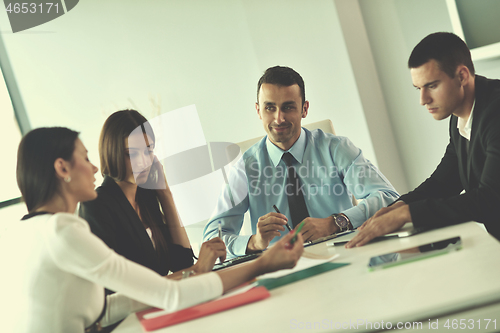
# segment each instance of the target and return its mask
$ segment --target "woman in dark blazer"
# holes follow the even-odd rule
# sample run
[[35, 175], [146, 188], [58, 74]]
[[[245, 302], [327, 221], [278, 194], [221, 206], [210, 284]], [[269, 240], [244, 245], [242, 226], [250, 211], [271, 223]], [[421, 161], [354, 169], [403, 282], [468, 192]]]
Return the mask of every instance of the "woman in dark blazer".
[[155, 136], [148, 120], [135, 110], [124, 110], [113, 113], [106, 121], [102, 129], [99, 141], [99, 148], [101, 171], [105, 180], [97, 190], [98, 196], [95, 200], [81, 204], [79, 213], [89, 224], [93, 233], [99, 237], [110, 247], [123, 256], [153, 270], [162, 275], [183, 270], [199, 273], [210, 271], [216, 259], [215, 252], [225, 245], [221, 241], [207, 242], [202, 245], [197, 263], [193, 265], [193, 253], [186, 233], [180, 222], [170, 189], [164, 175], [163, 169], [154, 154]]

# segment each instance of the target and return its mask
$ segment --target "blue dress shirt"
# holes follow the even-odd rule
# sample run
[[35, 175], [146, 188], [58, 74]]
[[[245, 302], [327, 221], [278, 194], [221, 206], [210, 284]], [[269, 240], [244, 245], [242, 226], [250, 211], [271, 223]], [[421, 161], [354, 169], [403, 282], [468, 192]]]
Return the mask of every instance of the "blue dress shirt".
[[[363, 157], [361, 150], [354, 146], [348, 138], [325, 133], [319, 129], [312, 131], [302, 128], [299, 138], [293, 146], [288, 150], [295, 158], [294, 166], [300, 179], [307, 208], [311, 217], [325, 218], [335, 213], [344, 213], [350, 220], [355, 229], [381, 208], [391, 203], [399, 197], [395, 189], [372, 163]], [[266, 136], [260, 141], [248, 149], [230, 170], [227, 182], [224, 186], [213, 215], [205, 227], [203, 237], [204, 241], [218, 236], [218, 221], [222, 223], [222, 237], [227, 247], [228, 257], [244, 255], [250, 235], [239, 235], [246, 210], [250, 211], [252, 233], [256, 234], [256, 227], [259, 217], [274, 211], [273, 205], [277, 206], [282, 213], [289, 218], [288, 224], [292, 227], [287, 195], [287, 171], [286, 164], [281, 158], [285, 152], [273, 144]], [[355, 207], [352, 203], [352, 195], [363, 200]], [[270, 244], [277, 241], [281, 237], [275, 237]]]

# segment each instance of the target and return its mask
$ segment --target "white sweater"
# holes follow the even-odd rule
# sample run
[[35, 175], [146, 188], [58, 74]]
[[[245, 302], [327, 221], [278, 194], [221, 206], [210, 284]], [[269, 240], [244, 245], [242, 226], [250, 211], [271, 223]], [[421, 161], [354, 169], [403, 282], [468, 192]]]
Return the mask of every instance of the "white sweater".
[[145, 304], [173, 311], [194, 305], [214, 298], [222, 294], [222, 282], [217, 274], [210, 273], [179, 281], [169, 280], [146, 268], [128, 260], [117, 254], [91, 232], [87, 222], [75, 215], [64, 213], [39, 215], [17, 222], [0, 235], [0, 266], [2, 272], [0, 278], [0, 320], [2, 332], [16, 332], [63, 333], [82, 332], [97, 319], [102, 310], [104, 302], [104, 287], [116, 291], [114, 295], [108, 296], [106, 314], [102, 321], [103, 326], [109, 325], [146, 306]]

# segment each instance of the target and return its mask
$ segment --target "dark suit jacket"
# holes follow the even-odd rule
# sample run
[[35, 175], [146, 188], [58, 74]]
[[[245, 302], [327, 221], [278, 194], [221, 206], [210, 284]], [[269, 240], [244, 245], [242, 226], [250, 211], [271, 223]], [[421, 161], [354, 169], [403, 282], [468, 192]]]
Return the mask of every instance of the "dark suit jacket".
[[112, 178], [106, 176], [101, 186], [97, 188], [98, 198], [92, 201], [81, 203], [79, 213], [81, 217], [88, 221], [92, 231], [116, 252], [133, 261], [149, 268], [162, 275], [166, 275], [169, 271], [177, 271], [189, 267], [193, 264], [193, 253], [191, 249], [187, 249], [179, 245], [171, 243], [168, 228], [163, 222], [158, 201], [153, 190], [137, 189], [147, 196], [147, 200], [154, 222], [159, 225], [167, 242], [168, 248], [167, 260], [160, 261], [151, 241], [139, 217], [120, 188]]
[[[475, 221], [483, 223], [492, 235], [500, 240], [500, 91], [500, 80], [492, 80], [476, 75], [475, 80], [475, 103], [473, 114], [471, 137], [468, 155], [466, 148], [466, 139], [461, 136], [457, 128], [458, 117], [452, 115], [450, 121], [450, 141], [446, 149], [445, 154], [437, 168], [429, 178], [413, 191], [399, 198], [409, 205], [414, 226], [440, 227], [468, 221]], [[465, 194], [460, 194], [465, 188]]]

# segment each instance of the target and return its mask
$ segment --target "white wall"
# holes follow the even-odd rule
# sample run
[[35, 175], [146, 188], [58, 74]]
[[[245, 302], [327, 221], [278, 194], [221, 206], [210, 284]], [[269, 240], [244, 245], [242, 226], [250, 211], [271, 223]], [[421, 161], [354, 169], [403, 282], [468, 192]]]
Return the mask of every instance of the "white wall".
[[366, 1], [361, 0], [360, 4], [370, 40], [386, 102], [395, 133], [396, 140], [410, 187], [414, 188], [429, 176], [443, 156], [448, 140], [448, 125], [447, 121], [436, 122], [424, 107], [419, 105], [418, 93], [413, 86], [407, 64], [408, 58], [414, 46], [424, 37], [430, 33], [438, 31], [451, 31], [451, 25], [444, 0], [407, 0], [403, 1], [383, 0]]
[[[334, 3], [330, 0], [296, 1], [125, 1], [121, 0], [93, 1], [80, 1], [73, 10], [59, 18], [43, 25], [20, 33], [1, 33], [31, 122], [33, 127], [61, 125], [78, 130], [90, 153], [91, 161], [98, 162], [97, 142], [101, 126], [108, 115], [117, 110], [128, 107], [137, 108], [148, 117], [192, 104], [196, 105], [206, 140], [237, 142], [265, 134], [254, 108], [257, 81], [266, 68], [276, 65], [285, 65], [296, 69], [306, 81], [306, 96], [312, 105], [305, 123], [328, 118], [332, 120], [338, 135], [348, 136], [373, 163], [377, 162]], [[10, 30], [6, 14], [2, 12], [0, 16], [0, 28], [2, 32]], [[189, 119], [178, 126], [189, 126]]]
[[357, 90], [361, 101], [369, 132], [380, 169], [387, 175], [390, 175], [392, 183], [401, 194], [409, 190], [402, 163], [398, 150], [387, 107], [384, 100], [383, 93], [375, 62], [359, 2], [350, 0], [334, 0], [337, 10], [356, 83]]
[[[311, 122], [331, 117], [339, 134], [351, 137], [370, 159], [376, 161], [371, 144], [334, 6], [331, 1], [202, 1], [189, 2], [125, 1], [81, 1], [75, 9], [62, 17], [26, 32], [2, 35], [33, 126], [62, 125], [81, 130], [85, 142], [95, 157], [98, 133], [103, 122], [110, 113], [124, 107], [136, 107], [149, 116], [154, 115], [149, 98], [158, 100], [162, 113], [187, 105], [196, 104], [207, 141], [240, 141], [263, 133], [254, 109], [257, 80], [267, 67], [278, 64], [292, 66], [305, 78], [307, 98], [311, 101], [310, 114], [306, 121]], [[10, 29], [4, 12], [0, 21], [2, 32]]]

